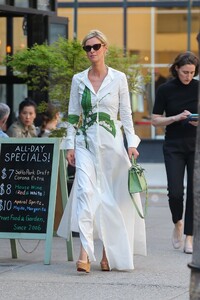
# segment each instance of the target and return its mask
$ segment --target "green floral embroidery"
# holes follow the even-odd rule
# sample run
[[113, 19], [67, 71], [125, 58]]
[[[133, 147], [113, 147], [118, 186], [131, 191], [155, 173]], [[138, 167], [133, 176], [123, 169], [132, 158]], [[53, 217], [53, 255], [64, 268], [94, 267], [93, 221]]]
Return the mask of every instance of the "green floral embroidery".
[[72, 115], [69, 114], [68, 118], [68, 122], [74, 126], [77, 127], [79, 122], [79, 116], [77, 115], [70, 114]]
[[[110, 115], [104, 112], [99, 112], [98, 117], [99, 115], [99, 125], [103, 127], [115, 137], [116, 134], [116, 130], [115, 126], [114, 121], [110, 119]], [[89, 115], [87, 119], [86, 120], [86, 126], [87, 128], [93, 125], [93, 124], [97, 122], [97, 113], [96, 113]]]
[[102, 112], [97, 113], [93, 113], [93, 109], [97, 106], [92, 107], [91, 100], [91, 95], [90, 91], [86, 86], [83, 93], [81, 104], [83, 109], [83, 120], [82, 125], [80, 128], [83, 134], [85, 139], [86, 147], [87, 149], [89, 146], [87, 140], [87, 129], [95, 123], [97, 123], [97, 117], [98, 119], [99, 125], [106, 129], [109, 132], [115, 137], [116, 133], [116, 129], [115, 126], [114, 121], [110, 119], [110, 115], [106, 113]]
[[84, 116], [85, 115], [86, 117], [89, 113], [90, 112], [92, 111], [91, 99], [91, 95], [90, 91], [86, 86], [83, 93], [81, 104], [83, 109]]

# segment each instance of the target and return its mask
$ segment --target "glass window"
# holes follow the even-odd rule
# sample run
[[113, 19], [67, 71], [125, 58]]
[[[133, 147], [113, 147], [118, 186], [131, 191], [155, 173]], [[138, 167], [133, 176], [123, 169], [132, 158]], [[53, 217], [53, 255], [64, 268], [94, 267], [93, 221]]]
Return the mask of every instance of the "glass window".
[[37, 4], [37, 8], [38, 10], [42, 10], [49, 11], [51, 9], [51, 5], [50, 2], [52, 1], [46, 0], [38, 0]]
[[0, 0], [0, 4], [4, 4], [2, 5], [6, 4], [6, 0]]
[[23, 7], [28, 8], [29, 6], [29, 0], [15, 0], [15, 6], [18, 7]]
[[67, 25], [65, 24], [58, 24], [52, 23], [50, 24], [49, 33], [49, 42], [50, 44], [56, 41], [58, 38], [60, 36], [65, 38], [67, 35]]
[[0, 76], [6, 75], [6, 68], [2, 63], [2, 62], [6, 55], [6, 18], [2, 17], [0, 17]]
[[27, 32], [25, 26], [26, 28], [26, 25], [25, 18], [17, 17], [13, 20], [14, 35], [12, 36], [14, 36], [13, 40], [14, 44], [14, 53], [16, 53], [16, 51], [23, 49], [27, 47], [27, 35], [26, 37]]
[[[188, 11], [186, 10], [162, 10], [161, 9], [160, 14], [158, 10], [157, 21], [157, 33], [166, 33], [166, 34], [170, 33], [175, 34], [180, 33], [184, 33], [187, 31], [188, 21]], [[192, 8], [191, 21], [191, 32], [196, 33], [199, 31], [199, 16], [200, 10], [193, 10]]]
[[0, 84], [0, 102], [6, 103], [6, 84]]
[[27, 96], [27, 85], [25, 84], [14, 84], [14, 88], [13, 105], [13, 111], [15, 114], [13, 117], [13, 121], [17, 116], [18, 118], [18, 110], [20, 102], [22, 102]]

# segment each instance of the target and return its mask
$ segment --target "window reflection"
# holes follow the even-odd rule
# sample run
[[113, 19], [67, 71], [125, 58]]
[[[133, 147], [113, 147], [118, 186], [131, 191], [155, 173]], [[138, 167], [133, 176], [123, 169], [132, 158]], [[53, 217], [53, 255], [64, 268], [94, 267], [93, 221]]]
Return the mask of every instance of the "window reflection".
[[15, 0], [15, 6], [17, 7], [21, 7], [28, 8], [29, 6], [29, 0]]
[[50, 2], [49, 0], [38, 0], [37, 9], [39, 10], [43, 10], [47, 11], [50, 10], [50, 5], [51, 7]]
[[5, 75], [6, 75], [6, 69], [2, 62], [6, 54], [6, 38], [5, 34], [6, 30], [6, 18], [2, 17], [0, 19], [0, 76]]
[[13, 21], [14, 35], [14, 40], [13, 38], [14, 44], [14, 53], [16, 53], [16, 51], [21, 50], [27, 47], [27, 37], [24, 30], [24, 18], [19, 17], [15, 17]]

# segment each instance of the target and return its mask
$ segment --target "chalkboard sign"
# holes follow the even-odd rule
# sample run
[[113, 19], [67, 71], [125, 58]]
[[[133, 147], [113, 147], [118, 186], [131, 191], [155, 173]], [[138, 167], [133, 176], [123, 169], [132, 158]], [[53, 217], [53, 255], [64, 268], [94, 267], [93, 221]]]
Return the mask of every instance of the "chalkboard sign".
[[46, 233], [50, 186], [50, 182], [52, 173], [53, 144], [1, 144], [0, 165], [0, 175], [1, 179], [0, 188], [0, 232], [13, 232]]
[[58, 173], [60, 150], [59, 151], [60, 140], [56, 138], [32, 138], [28, 139], [6, 138], [0, 140], [0, 238], [37, 238], [46, 239], [49, 237], [50, 242], [53, 235], [53, 226], [55, 210], [56, 194]]

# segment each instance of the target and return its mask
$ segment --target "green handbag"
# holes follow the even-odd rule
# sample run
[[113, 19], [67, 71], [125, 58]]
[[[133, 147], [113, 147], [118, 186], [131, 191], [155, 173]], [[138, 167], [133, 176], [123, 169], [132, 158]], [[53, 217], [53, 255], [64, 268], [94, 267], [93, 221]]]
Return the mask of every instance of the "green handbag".
[[[146, 215], [147, 211], [148, 201], [148, 188], [146, 179], [144, 173], [144, 169], [138, 164], [137, 163], [133, 156], [132, 159], [132, 165], [130, 169], [129, 168], [128, 179], [128, 186], [129, 192], [131, 196], [133, 203], [140, 217], [144, 219]], [[144, 215], [141, 213], [135, 201], [133, 194], [135, 193], [139, 193], [141, 192], [146, 192], [145, 206], [145, 210]]]

